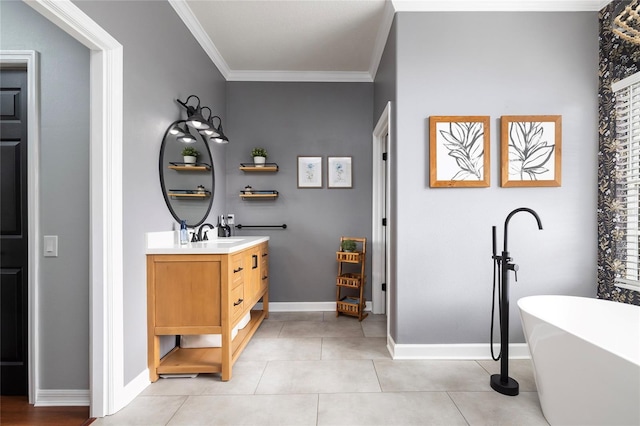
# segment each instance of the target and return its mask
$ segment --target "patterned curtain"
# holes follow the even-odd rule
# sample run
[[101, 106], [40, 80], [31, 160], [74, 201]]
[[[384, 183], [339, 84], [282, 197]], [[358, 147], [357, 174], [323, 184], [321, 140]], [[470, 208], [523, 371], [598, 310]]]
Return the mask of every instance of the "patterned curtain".
[[621, 246], [623, 235], [617, 226], [621, 205], [616, 199], [615, 174], [615, 155], [616, 151], [615, 136], [615, 99], [611, 90], [611, 84], [640, 71], [640, 46], [615, 37], [611, 30], [612, 22], [620, 8], [631, 2], [627, 1], [614, 1], [601, 10], [599, 16], [600, 33], [599, 41], [599, 147], [598, 182], [598, 283], [597, 294], [599, 298], [637, 305], [640, 305], [640, 292], [619, 288], [614, 285], [615, 272], [622, 266], [616, 255], [616, 247]]

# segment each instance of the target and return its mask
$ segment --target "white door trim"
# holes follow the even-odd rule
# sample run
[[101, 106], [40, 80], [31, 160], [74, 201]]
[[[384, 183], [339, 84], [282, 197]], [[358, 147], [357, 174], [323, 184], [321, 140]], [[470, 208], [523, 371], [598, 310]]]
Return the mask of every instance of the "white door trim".
[[[372, 170], [373, 174], [372, 191], [372, 240], [371, 244], [372, 252], [372, 310], [374, 314], [389, 314], [388, 304], [389, 296], [389, 268], [385, 268], [385, 254], [384, 240], [389, 244], [389, 232], [390, 226], [382, 227], [382, 219], [387, 217], [387, 224], [390, 220], [388, 204], [384, 204], [385, 186], [389, 189], [389, 173], [385, 173], [385, 165], [382, 160], [385, 138], [389, 131], [390, 125], [391, 103], [388, 101], [373, 132], [373, 159]], [[379, 285], [383, 282], [387, 283], [386, 307], [384, 301], [386, 296]], [[389, 136], [388, 145], [392, 141]], [[386, 212], [383, 206], [386, 205]], [[386, 232], [386, 239], [383, 237]]]
[[34, 404], [36, 392], [39, 386], [39, 369], [38, 326], [38, 312], [39, 264], [40, 243], [39, 172], [40, 125], [39, 70], [39, 58], [37, 52], [30, 50], [2, 50], [0, 54], [0, 66], [5, 67], [18, 67], [26, 70], [27, 74], [27, 169], [28, 239], [28, 351], [28, 391], [29, 403]]
[[123, 276], [122, 264], [123, 254], [122, 227], [122, 120], [123, 98], [123, 48], [118, 42], [69, 0], [23, 0], [30, 6], [91, 50], [90, 55], [90, 184], [90, 368], [91, 417], [102, 417], [116, 412], [129, 402], [122, 400], [124, 386], [123, 345], [123, 302], [122, 298]]

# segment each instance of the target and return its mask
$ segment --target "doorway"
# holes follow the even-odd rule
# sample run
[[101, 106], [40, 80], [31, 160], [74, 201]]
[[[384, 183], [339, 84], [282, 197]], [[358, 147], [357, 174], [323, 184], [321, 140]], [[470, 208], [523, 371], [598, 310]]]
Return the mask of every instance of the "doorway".
[[1, 323], [0, 342], [0, 395], [27, 395], [29, 388], [28, 384], [29, 298], [29, 253], [27, 172], [28, 168], [27, 163], [27, 72], [25, 67], [14, 69], [0, 69], [0, 152], [1, 170], [0, 208], [1, 212], [0, 225], [0, 303]]
[[[90, 404], [92, 417], [101, 417], [114, 413], [127, 404], [139, 391], [126, 389], [123, 382], [124, 370], [123, 338], [122, 261], [122, 157], [123, 49], [121, 44], [100, 27], [69, 0], [34, 0], [26, 3], [31, 7], [91, 50], [90, 62], [91, 98], [89, 107], [91, 112], [91, 145], [90, 172], [91, 176], [90, 279], [91, 292], [90, 309], [90, 364]], [[30, 374], [29, 403], [36, 403], [35, 393], [38, 387], [38, 349], [33, 327], [37, 313], [34, 300], [30, 300], [31, 321]], [[0, 53], [1, 62], [30, 62], [28, 69], [38, 61], [34, 51], [33, 59], [22, 57], [23, 51]], [[30, 95], [34, 110], [29, 113], [30, 117], [35, 116], [36, 120], [29, 120], [29, 140], [39, 137], [37, 126], [37, 101], [32, 98], [39, 91], [33, 90]], [[35, 238], [32, 253], [39, 253], [39, 231], [36, 220], [30, 230], [31, 238]], [[29, 71], [29, 87], [37, 88], [36, 73]], [[37, 202], [37, 192], [30, 187], [36, 180], [30, 180], [29, 195]], [[37, 170], [37, 155], [34, 162], [30, 157], [30, 170]], [[31, 280], [38, 279], [32, 272]], [[31, 290], [37, 284], [30, 282]], [[34, 254], [31, 260], [38, 259]]]
[[389, 152], [392, 142], [389, 136], [391, 107], [392, 103], [388, 102], [373, 132], [373, 163], [372, 224], [372, 309], [374, 314], [387, 314], [387, 333], [389, 333], [390, 308], [389, 301], [391, 287], [389, 263], [389, 250], [391, 230], [390, 203], [390, 181]]

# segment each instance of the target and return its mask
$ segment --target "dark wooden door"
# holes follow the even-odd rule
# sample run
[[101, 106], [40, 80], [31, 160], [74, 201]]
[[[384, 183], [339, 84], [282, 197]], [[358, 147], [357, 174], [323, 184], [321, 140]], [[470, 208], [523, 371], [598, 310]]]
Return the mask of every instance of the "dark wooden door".
[[0, 70], [0, 77], [0, 221], [0, 395], [28, 395], [28, 269], [27, 170], [27, 78], [25, 70]]

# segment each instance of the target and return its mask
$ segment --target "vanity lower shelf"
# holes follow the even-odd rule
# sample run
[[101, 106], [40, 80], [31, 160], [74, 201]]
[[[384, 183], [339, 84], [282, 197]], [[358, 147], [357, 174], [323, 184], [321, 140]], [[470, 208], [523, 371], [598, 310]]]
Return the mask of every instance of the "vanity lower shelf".
[[[161, 359], [157, 369], [157, 374], [175, 374], [198, 373], [216, 373], [222, 371], [222, 348], [217, 347], [213, 348], [184, 348], [176, 347]], [[239, 330], [237, 335], [232, 341], [232, 363], [234, 363], [257, 330], [265, 317], [265, 312], [261, 310], [251, 310], [251, 319], [245, 327]]]

